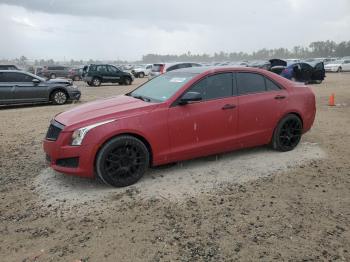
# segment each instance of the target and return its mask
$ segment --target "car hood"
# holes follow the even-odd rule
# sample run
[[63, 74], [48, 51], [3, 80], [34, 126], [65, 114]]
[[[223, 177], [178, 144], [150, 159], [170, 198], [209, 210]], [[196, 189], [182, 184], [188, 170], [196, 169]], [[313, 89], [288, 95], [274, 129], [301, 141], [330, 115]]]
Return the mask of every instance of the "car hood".
[[55, 118], [55, 120], [69, 128], [67, 130], [78, 128], [95, 123], [112, 119], [125, 118], [123, 117], [133, 116], [141, 113], [147, 113], [159, 105], [158, 103], [152, 103], [146, 102], [129, 96], [124, 95], [115, 97], [99, 100], [81, 105], [69, 110], [59, 114]]
[[56, 78], [58, 79], [50, 79], [46, 81], [47, 83], [52, 84], [65, 84], [70, 85], [72, 84], [72, 80], [68, 79], [62, 79]]

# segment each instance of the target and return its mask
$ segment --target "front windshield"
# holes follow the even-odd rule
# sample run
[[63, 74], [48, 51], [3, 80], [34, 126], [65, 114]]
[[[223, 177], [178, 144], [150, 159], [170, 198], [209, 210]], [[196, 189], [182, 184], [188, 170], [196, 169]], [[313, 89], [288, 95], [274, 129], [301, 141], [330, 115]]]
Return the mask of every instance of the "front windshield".
[[151, 101], [162, 102], [168, 99], [173, 95], [184, 85], [196, 75], [192, 73], [182, 73], [170, 72], [172, 73], [167, 73], [154, 78], [144, 84], [137, 89], [130, 93], [131, 96], [136, 97], [140, 97]]
[[29, 75], [30, 75], [30, 76], [39, 80], [42, 82], [46, 81], [47, 80], [43, 78], [28, 72], [25, 73]]

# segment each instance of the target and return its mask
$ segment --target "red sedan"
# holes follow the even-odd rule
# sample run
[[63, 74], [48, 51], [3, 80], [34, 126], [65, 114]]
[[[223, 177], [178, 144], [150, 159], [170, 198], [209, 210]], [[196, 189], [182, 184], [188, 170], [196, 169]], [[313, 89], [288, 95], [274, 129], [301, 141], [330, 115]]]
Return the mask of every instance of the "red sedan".
[[79, 106], [58, 115], [52, 121], [44, 141], [44, 149], [51, 167], [55, 170], [63, 173], [92, 178], [96, 175], [106, 183], [118, 187], [131, 185], [141, 178], [149, 166], [155, 166], [244, 148], [270, 144], [275, 150], [286, 151], [294, 149], [298, 144], [303, 133], [307, 132], [313, 124], [316, 110], [314, 94], [308, 86], [290, 81], [268, 71], [252, 68], [213, 68], [197, 67], [177, 70], [162, 75], [147, 82], [128, 94], [89, 103]]

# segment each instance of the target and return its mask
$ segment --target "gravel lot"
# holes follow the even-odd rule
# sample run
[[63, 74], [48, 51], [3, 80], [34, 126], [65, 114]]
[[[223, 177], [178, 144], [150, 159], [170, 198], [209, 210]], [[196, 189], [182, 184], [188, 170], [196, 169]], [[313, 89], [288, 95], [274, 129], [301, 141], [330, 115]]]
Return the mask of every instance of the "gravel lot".
[[[350, 261], [350, 73], [328, 74], [323, 84], [313, 86], [317, 99], [318, 112], [313, 129], [303, 137], [302, 142], [295, 151], [284, 153], [277, 153], [265, 147], [246, 150], [179, 163], [174, 166], [154, 168], [136, 185], [121, 189], [107, 187], [95, 181], [66, 176], [54, 172], [46, 167], [42, 144], [50, 119], [56, 114], [78, 104], [70, 104], [62, 106], [44, 105], [0, 108], [0, 147], [0, 253], [1, 261], [234, 261], [238, 260], [281, 261]], [[82, 92], [82, 103], [127, 92], [141, 83], [143, 79], [136, 79], [132, 86], [116, 86], [86, 87], [84, 83], [78, 82]], [[327, 107], [328, 95], [335, 92], [337, 107]]]

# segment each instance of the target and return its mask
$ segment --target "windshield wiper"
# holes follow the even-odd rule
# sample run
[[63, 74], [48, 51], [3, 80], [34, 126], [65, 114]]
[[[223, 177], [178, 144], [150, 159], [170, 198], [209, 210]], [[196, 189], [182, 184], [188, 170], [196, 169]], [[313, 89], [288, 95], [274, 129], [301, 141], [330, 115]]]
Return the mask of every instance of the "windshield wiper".
[[148, 98], [140, 95], [136, 95], [131, 97], [138, 99], [139, 99], [146, 102], [150, 102], [152, 100]]

